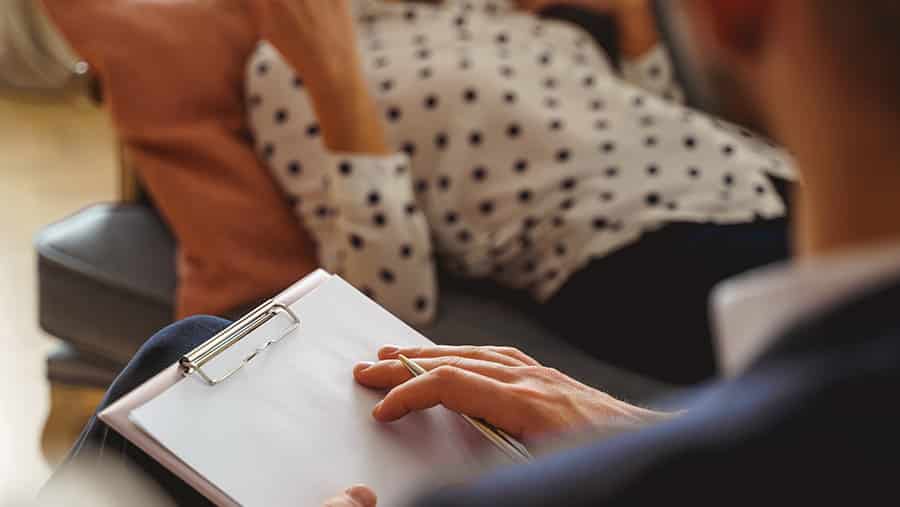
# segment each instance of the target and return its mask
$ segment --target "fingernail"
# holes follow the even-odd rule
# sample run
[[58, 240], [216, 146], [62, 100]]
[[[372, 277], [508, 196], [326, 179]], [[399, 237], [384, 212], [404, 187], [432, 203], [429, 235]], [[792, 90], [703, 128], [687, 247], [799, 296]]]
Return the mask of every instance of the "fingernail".
[[383, 347], [382, 347], [380, 352], [384, 355], [394, 355], [398, 353], [400, 349], [396, 346], [392, 345], [387, 345]]
[[373, 366], [374, 364], [373, 362], [369, 361], [361, 361], [354, 366], [354, 373], [358, 373], [363, 371]]
[[372, 413], [373, 417], [377, 417], [379, 412], [380, 412], [382, 405], [383, 402], [379, 401], [374, 407]]

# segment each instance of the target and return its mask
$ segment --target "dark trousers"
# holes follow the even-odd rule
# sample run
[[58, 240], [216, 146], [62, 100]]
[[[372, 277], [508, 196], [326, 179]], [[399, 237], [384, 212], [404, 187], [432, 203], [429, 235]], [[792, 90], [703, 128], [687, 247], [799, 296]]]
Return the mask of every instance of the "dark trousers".
[[[759, 219], [748, 223], [730, 224], [673, 223], [646, 234], [638, 241], [611, 254], [593, 261], [572, 276], [550, 300], [542, 304], [514, 297], [523, 308], [562, 338], [601, 360], [672, 384], [695, 384], [715, 376], [718, 371], [709, 303], [710, 294], [720, 282], [757, 268], [788, 259], [790, 255], [789, 217], [769, 220]], [[792, 205], [793, 183], [771, 176], [772, 183], [789, 210]]]
[[781, 219], [732, 225], [694, 224], [671, 224], [660, 230], [646, 235], [636, 243], [605, 257], [593, 261], [572, 276], [550, 300], [542, 304], [529, 304], [527, 311], [562, 338], [601, 360], [652, 377], [675, 384], [693, 384], [714, 376], [717, 370], [708, 301], [711, 291], [719, 282], [758, 267], [788, 258], [787, 221]]
[[[82, 433], [65, 462], [61, 465], [45, 488], [45, 494], [52, 494], [54, 489], [66, 487], [65, 481], [82, 479], [86, 470], [90, 476], [90, 468], [105, 465], [117, 460], [133, 467], [141, 474], [153, 480], [179, 505], [199, 506], [212, 504], [190, 487], [136, 447], [113, 431], [95, 416], [91, 420]], [[225, 328], [230, 322], [215, 317], [197, 316], [171, 325], [157, 333], [145, 343], [113, 383], [98, 409], [99, 412], [161, 371], [179, 360], [181, 356]]]

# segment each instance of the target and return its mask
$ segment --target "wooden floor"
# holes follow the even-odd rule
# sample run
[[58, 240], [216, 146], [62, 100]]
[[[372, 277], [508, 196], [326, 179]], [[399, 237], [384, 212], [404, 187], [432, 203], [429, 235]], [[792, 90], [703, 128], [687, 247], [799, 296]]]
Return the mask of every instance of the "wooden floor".
[[[36, 315], [35, 259], [32, 241], [39, 228], [90, 203], [114, 199], [116, 186], [113, 134], [106, 115], [71, 94], [63, 98], [27, 96], [0, 91], [0, 277], [0, 505], [27, 497], [44, 481], [51, 469], [41, 450], [41, 434], [50, 403], [50, 390], [45, 380], [44, 357], [54, 342], [38, 329]], [[57, 456], [67, 448], [98, 401], [97, 391], [60, 390], [54, 393], [59, 410], [46, 435], [52, 452]]]

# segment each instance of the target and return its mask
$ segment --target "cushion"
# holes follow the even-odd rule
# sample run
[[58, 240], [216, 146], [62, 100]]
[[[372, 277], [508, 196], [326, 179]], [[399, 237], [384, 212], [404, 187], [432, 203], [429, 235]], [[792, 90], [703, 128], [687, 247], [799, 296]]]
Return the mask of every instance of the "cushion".
[[241, 0], [80, 0], [75, 7], [70, 0], [43, 0], [45, 9], [75, 49], [92, 67], [100, 80], [111, 116], [128, 156], [178, 242], [176, 313], [178, 317], [199, 313], [219, 314], [248, 302], [267, 297], [316, 268], [315, 249], [249, 144], [242, 95], [244, 65], [258, 38]]

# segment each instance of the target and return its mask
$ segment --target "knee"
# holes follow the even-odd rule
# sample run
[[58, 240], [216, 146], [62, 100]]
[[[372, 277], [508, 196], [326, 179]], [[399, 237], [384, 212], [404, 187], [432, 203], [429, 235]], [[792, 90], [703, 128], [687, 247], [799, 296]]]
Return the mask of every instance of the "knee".
[[101, 409], [141, 384], [159, 372], [178, 361], [182, 356], [229, 325], [228, 321], [213, 317], [200, 316], [189, 318], [170, 325], [158, 332], [145, 343], [122, 371], [108, 392]]
[[228, 326], [230, 322], [220, 318], [208, 316], [194, 316], [171, 324], [158, 332], [144, 343], [136, 355], [134, 359], [144, 364], [151, 364], [159, 368], [165, 367], [177, 361], [180, 357], [201, 344]]

